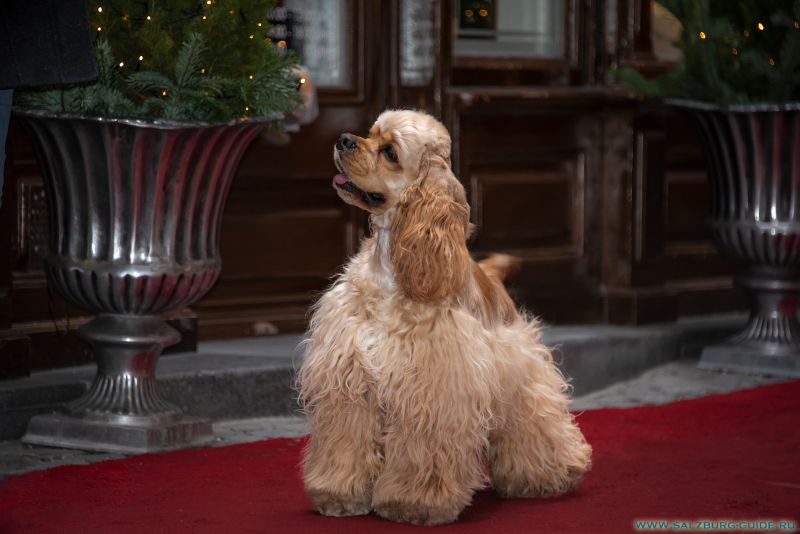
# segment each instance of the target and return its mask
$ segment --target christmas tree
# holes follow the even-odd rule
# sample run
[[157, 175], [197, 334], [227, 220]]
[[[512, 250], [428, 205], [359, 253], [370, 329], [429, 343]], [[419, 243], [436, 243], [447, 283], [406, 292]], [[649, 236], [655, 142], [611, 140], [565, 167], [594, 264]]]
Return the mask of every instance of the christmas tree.
[[784, 103], [790, 101], [800, 101], [800, 0], [744, 0], [733, 2], [726, 0], [657, 0], [682, 23], [682, 34], [676, 44], [683, 54], [683, 61], [674, 71], [650, 81], [633, 69], [620, 69], [616, 72], [617, 80], [641, 95], [688, 99], [711, 102], [721, 105], [756, 103]]
[[285, 42], [272, 40], [267, 17], [274, 3], [270, 0], [173, 0], [157, 2], [153, 0], [89, 0], [88, 5], [90, 27], [94, 34], [99, 76], [95, 82], [72, 87], [19, 92], [16, 102], [23, 107], [96, 116], [215, 122], [243, 119], [277, 119], [300, 103], [294, 56], [286, 50]]

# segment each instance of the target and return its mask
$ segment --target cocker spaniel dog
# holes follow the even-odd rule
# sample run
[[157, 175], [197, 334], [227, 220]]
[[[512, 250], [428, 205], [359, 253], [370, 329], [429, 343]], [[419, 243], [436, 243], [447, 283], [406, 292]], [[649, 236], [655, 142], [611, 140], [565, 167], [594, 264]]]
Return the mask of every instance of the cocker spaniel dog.
[[499, 494], [508, 497], [550, 497], [570, 491], [590, 465], [591, 450], [568, 410], [567, 385], [542, 340], [536, 322], [519, 313], [501, 282], [509, 262], [501, 256], [479, 263], [472, 260], [465, 244], [471, 228], [465, 190], [450, 169], [450, 135], [441, 123], [425, 113], [404, 110], [382, 112], [365, 138], [343, 133], [334, 147], [334, 160], [340, 172], [332, 182], [343, 201], [369, 211], [373, 233], [313, 308], [304, 360], [298, 374], [299, 395], [309, 419], [311, 434], [303, 462], [304, 485], [315, 510], [328, 516], [362, 515], [373, 511], [387, 519], [430, 525], [454, 521], [470, 502], [474, 492], [490, 483]]

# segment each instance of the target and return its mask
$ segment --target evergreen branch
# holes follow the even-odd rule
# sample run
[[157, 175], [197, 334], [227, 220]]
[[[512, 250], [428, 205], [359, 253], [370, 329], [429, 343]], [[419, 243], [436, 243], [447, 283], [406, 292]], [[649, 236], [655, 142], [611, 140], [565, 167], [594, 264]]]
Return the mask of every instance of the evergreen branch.
[[135, 89], [146, 92], [159, 91], [167, 90], [171, 92], [177, 89], [176, 84], [168, 77], [156, 71], [142, 71], [131, 74], [128, 78], [128, 83]]
[[735, 3], [718, 0], [657, 0], [682, 23], [682, 31], [676, 45], [682, 52], [683, 60], [678, 68], [669, 73], [650, 80], [630, 69], [620, 69], [615, 72], [616, 80], [638, 94], [660, 98], [673, 97], [715, 102], [722, 105], [800, 100], [800, 31], [794, 25], [800, 17], [800, 0], [792, 0], [791, 5], [785, 0], [745, 0]]
[[295, 58], [260, 39], [248, 38], [256, 32], [265, 37], [269, 29], [267, 24], [251, 15], [265, 16], [273, 6], [273, 0], [220, 0], [211, 8], [196, 0], [157, 2], [153, 0], [117, 0], [99, 11], [100, 0], [87, 0], [91, 27], [103, 27], [103, 38], [96, 40], [98, 76], [93, 83], [15, 92], [15, 103], [27, 107], [63, 112], [115, 117], [157, 118], [186, 121], [228, 121], [240, 118], [244, 111], [252, 118], [277, 118], [295, 108], [300, 101], [296, 80], [292, 73]]
[[196, 76], [199, 71], [199, 64], [200, 58], [205, 49], [204, 40], [203, 36], [195, 32], [191, 32], [182, 45], [177, 60], [175, 72], [176, 87], [180, 89], [191, 86], [192, 78]]

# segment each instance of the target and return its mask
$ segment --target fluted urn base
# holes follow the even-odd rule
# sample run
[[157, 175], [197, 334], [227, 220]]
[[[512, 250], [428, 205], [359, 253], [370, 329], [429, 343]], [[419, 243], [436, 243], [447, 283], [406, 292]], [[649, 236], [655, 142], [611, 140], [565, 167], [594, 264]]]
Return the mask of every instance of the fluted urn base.
[[800, 323], [797, 318], [798, 300], [800, 293], [800, 282], [795, 276], [785, 277], [773, 272], [772, 276], [749, 275], [738, 279], [738, 284], [748, 290], [752, 300], [751, 315], [747, 324], [743, 330], [722, 344], [707, 347], [703, 350], [699, 366], [700, 368], [752, 374], [793, 378], [800, 378]]
[[94, 451], [133, 454], [164, 451], [207, 444], [213, 439], [211, 422], [205, 418], [185, 417], [178, 421], [164, 424], [147, 426], [137, 425], [115, 424], [110, 422], [102, 423], [67, 414], [47, 414], [33, 417], [29, 423], [27, 431], [22, 441], [29, 444]]
[[25, 443], [88, 450], [131, 453], [160, 451], [203, 444], [213, 440], [211, 421], [204, 419], [184, 417], [181, 410], [164, 399], [160, 392], [155, 374], [157, 360], [163, 348], [177, 342], [180, 338], [177, 332], [156, 316], [117, 315], [104, 314], [99, 316], [79, 330], [79, 335], [92, 346], [97, 360], [98, 371], [88, 391], [81, 397], [65, 406], [62, 412], [33, 417], [23, 438]]

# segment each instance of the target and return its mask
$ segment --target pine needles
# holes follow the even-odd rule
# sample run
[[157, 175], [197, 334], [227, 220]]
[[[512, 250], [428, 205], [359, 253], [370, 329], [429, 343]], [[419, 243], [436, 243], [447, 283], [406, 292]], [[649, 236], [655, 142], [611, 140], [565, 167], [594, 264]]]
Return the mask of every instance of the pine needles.
[[619, 69], [616, 73], [617, 80], [639, 94], [656, 97], [693, 99], [723, 105], [800, 101], [800, 0], [744, 0], [737, 2], [722, 0], [659, 0], [684, 26], [677, 45], [683, 53], [683, 61], [673, 72], [651, 80], [646, 79], [638, 72], [631, 69]]
[[88, 3], [92, 26], [97, 29], [95, 44], [99, 77], [92, 83], [70, 87], [22, 91], [15, 94], [15, 104], [30, 108], [95, 116], [157, 119], [181, 121], [225, 122], [246, 118], [273, 120], [280, 118], [299, 104], [298, 81], [293, 71], [294, 56], [271, 43], [266, 17], [271, 5], [270, 0], [214, 0], [210, 1], [172, 0], [158, 3], [142, 0], [116, 0], [103, 3], [93, 0]]

